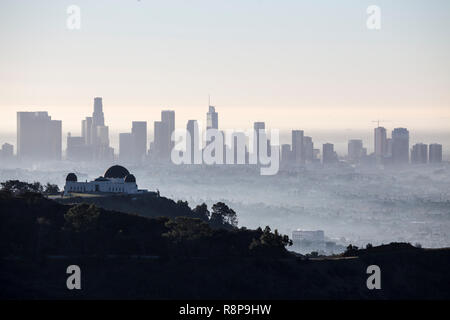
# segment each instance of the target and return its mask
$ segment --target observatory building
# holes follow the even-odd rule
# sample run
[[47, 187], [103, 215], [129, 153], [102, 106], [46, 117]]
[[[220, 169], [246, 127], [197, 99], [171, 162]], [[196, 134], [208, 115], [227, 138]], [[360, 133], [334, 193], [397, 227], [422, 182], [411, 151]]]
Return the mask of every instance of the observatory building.
[[64, 194], [67, 195], [71, 193], [117, 193], [134, 194], [147, 192], [147, 190], [139, 190], [137, 186], [135, 176], [128, 171], [125, 167], [118, 165], [114, 165], [107, 170], [103, 175], [90, 182], [78, 182], [77, 176], [73, 173], [69, 173], [66, 178], [66, 183], [64, 189]]

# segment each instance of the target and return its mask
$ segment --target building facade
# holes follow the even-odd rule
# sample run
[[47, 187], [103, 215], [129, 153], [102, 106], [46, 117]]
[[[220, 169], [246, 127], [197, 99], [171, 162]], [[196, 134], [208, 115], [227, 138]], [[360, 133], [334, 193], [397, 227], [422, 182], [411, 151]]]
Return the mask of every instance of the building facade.
[[92, 181], [78, 182], [77, 176], [73, 173], [69, 173], [66, 178], [66, 183], [64, 187], [64, 194], [68, 195], [72, 193], [114, 193], [135, 194], [148, 192], [145, 190], [139, 190], [135, 178], [125, 167], [118, 165], [114, 165], [107, 170], [104, 175], [99, 177]]
[[61, 160], [62, 154], [62, 121], [58, 120], [52, 120], [47, 112], [17, 112], [17, 155], [20, 160], [34, 160], [38, 161], [55, 160]]

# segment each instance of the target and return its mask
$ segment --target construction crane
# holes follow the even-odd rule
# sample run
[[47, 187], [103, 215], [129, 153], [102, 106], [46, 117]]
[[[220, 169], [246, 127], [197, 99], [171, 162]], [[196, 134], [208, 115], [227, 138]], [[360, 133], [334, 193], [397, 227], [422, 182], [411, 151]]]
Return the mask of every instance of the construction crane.
[[371, 122], [377, 123], [377, 127], [379, 127], [380, 122], [391, 122], [388, 120], [374, 120]]

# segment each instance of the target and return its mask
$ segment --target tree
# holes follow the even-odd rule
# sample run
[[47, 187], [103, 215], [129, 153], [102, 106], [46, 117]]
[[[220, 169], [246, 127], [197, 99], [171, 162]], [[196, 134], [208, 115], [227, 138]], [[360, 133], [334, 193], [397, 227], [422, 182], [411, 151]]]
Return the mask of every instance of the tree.
[[45, 191], [43, 191], [47, 194], [56, 194], [60, 192], [60, 190], [58, 186], [59, 185], [47, 183], [45, 187]]
[[208, 237], [212, 234], [209, 225], [203, 221], [199, 219], [192, 218], [186, 217], [177, 217], [172, 220], [170, 220], [164, 225], [170, 230], [162, 235], [177, 242], [181, 242], [185, 240], [195, 240], [203, 238]]
[[41, 193], [43, 193], [44, 189], [44, 188], [41, 184], [40, 182], [32, 182], [34, 183], [30, 184], [30, 188], [32, 192]]
[[218, 202], [212, 206], [212, 211], [210, 220], [210, 224], [214, 227], [219, 228], [223, 227], [228, 228], [236, 228], [238, 224], [238, 221], [236, 213], [233, 209], [229, 208], [226, 204], [222, 202]]
[[204, 221], [208, 221], [210, 218], [210, 213], [206, 204], [204, 203], [200, 204], [202, 205], [197, 205], [193, 210], [194, 213], [196, 217]]
[[275, 230], [272, 234], [270, 227], [266, 226], [259, 239], [253, 239], [249, 247], [251, 251], [258, 255], [265, 255], [267, 256], [284, 254], [286, 251], [285, 246], [291, 246], [292, 242], [287, 235], [282, 235], [278, 233], [278, 230]]
[[9, 181], [2, 182], [1, 185], [2, 186], [1, 190], [6, 191], [13, 192], [11, 193], [21, 194], [29, 192], [42, 193], [44, 189], [42, 185], [38, 182], [29, 183], [20, 181], [18, 180], [7, 180]]
[[344, 256], [352, 256], [356, 254], [357, 254], [359, 248], [358, 247], [351, 244], [350, 243], [347, 247], [345, 253], [344, 251]]
[[99, 208], [92, 204], [91, 205], [83, 203], [70, 208], [64, 216], [65, 222], [66, 220], [65, 228], [75, 232], [88, 232], [97, 229], [100, 212]]

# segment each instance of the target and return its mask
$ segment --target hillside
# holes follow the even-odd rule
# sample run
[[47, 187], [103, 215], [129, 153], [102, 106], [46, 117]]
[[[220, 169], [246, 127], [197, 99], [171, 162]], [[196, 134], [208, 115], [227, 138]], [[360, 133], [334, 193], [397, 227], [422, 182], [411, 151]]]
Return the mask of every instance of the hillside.
[[[345, 255], [312, 259], [296, 255], [286, 250], [289, 240], [268, 228], [255, 230], [232, 228], [212, 228], [208, 223], [197, 218], [179, 216], [174, 218], [165, 217], [151, 218], [104, 209], [91, 204], [62, 204], [31, 193], [15, 196], [6, 192], [0, 192], [0, 242], [1, 246], [0, 283], [0, 298], [7, 299], [37, 298], [42, 299], [100, 298], [127, 299], [341, 299], [450, 299], [450, 277], [447, 272], [450, 261], [450, 249], [431, 250], [416, 248], [408, 244], [393, 244], [361, 250], [348, 251]], [[67, 265], [78, 264], [82, 270], [82, 291], [68, 291], [65, 285]], [[380, 266], [382, 273], [382, 289], [370, 291], [366, 286], [366, 267], [372, 264]]]

